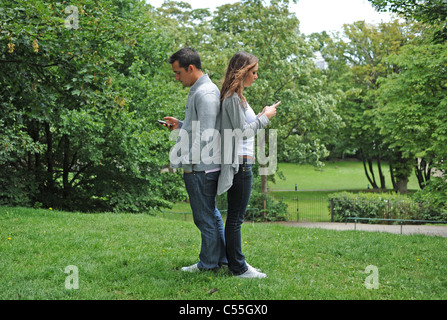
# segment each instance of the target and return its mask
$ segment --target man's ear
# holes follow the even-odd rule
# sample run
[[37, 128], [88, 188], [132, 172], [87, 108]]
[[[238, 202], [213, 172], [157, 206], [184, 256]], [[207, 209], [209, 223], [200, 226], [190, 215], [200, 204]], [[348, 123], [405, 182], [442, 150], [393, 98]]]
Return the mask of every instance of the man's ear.
[[189, 65], [188, 68], [188, 72], [194, 72], [196, 68], [194, 65]]

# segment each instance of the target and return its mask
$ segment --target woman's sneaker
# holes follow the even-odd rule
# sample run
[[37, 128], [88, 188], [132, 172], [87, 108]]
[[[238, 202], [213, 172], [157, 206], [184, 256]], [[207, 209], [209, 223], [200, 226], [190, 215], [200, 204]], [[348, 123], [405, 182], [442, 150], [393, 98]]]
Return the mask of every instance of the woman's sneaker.
[[235, 277], [244, 278], [266, 278], [267, 276], [266, 274], [259, 272], [255, 269], [253, 267], [249, 267], [245, 273], [238, 275]]

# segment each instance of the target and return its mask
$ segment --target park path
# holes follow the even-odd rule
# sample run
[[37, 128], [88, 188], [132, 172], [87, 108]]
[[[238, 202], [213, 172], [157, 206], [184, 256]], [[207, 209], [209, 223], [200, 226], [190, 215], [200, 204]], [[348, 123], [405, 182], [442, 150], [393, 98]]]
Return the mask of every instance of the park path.
[[341, 231], [354, 230], [358, 231], [381, 232], [400, 234], [408, 235], [413, 234], [422, 234], [432, 236], [436, 236], [447, 237], [447, 226], [419, 225], [387, 225], [373, 224], [351, 223], [322, 222], [299, 222], [288, 221], [284, 222], [278, 222], [278, 224], [295, 227], [314, 228], [321, 228]]

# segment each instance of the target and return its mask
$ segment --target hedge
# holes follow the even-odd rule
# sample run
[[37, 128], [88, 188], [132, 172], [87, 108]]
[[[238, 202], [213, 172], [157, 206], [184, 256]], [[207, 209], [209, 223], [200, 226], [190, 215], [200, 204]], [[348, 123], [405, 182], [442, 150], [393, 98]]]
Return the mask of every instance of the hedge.
[[330, 198], [334, 221], [343, 222], [349, 217], [369, 218], [392, 219], [418, 220], [441, 221], [447, 220], [445, 213], [440, 213], [423, 203], [414, 201], [413, 199], [407, 196], [391, 193], [355, 193], [343, 192], [328, 195]]

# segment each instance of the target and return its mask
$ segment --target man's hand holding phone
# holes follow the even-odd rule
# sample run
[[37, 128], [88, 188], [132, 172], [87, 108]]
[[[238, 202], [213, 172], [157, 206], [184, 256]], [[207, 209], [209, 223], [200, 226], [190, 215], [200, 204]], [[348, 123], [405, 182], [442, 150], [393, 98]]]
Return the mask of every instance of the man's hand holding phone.
[[177, 129], [179, 124], [179, 120], [175, 118], [171, 117], [163, 117], [164, 121], [162, 120], [158, 120], [159, 123], [171, 130], [173, 130]]

